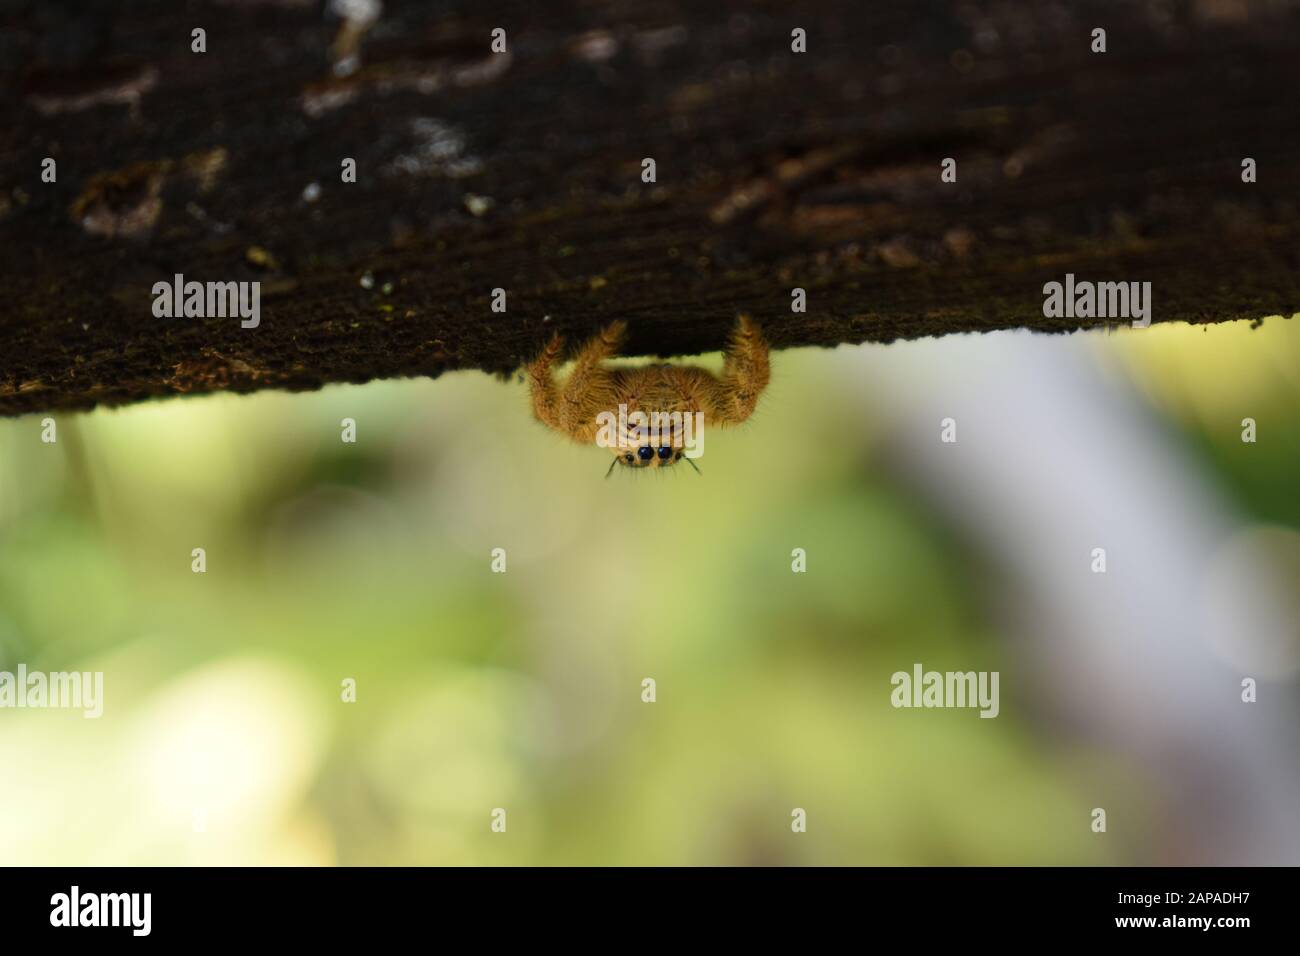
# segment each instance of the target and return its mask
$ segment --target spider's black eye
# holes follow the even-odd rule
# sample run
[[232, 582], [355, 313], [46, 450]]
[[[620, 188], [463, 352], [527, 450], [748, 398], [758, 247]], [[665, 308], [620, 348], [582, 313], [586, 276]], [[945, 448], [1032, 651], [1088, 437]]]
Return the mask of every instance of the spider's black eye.
[[634, 456], [630, 453], [626, 453], [624, 456], [625, 460], [630, 463], [634, 460]]
[[647, 461], [653, 457], [654, 453], [653, 449], [648, 446], [640, 446], [637, 453], [640, 459]]
[[667, 460], [673, 455], [673, 449], [667, 446], [662, 446], [658, 448], [658, 457], [662, 460]]

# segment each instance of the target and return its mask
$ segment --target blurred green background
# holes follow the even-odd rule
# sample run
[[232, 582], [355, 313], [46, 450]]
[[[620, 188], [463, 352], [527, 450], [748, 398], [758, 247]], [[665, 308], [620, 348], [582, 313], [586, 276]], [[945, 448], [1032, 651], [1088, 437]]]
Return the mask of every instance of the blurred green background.
[[[58, 443], [42, 444], [40, 415], [0, 422], [0, 670], [104, 670], [105, 714], [0, 710], [0, 864], [978, 864], [1143, 862], [1143, 840], [1102, 841], [1088, 831], [1087, 812], [1101, 800], [1136, 833], [1156, 815], [1145, 769], [1045, 725], [1024, 707], [985, 592], [996, 586], [979, 542], [958, 534], [875, 454], [895, 421], [886, 391], [864, 418], [844, 352], [930, 347], [912, 344], [776, 354], [771, 387], [750, 424], [707, 436], [703, 473], [617, 473], [604, 480], [607, 452], [570, 445], [532, 420], [523, 386], [474, 373], [293, 394], [190, 398], [56, 417]], [[1300, 529], [1300, 338], [1295, 320], [1269, 319], [1263, 326], [1173, 327], [1061, 339], [1144, 399], [1246, 523]], [[889, 706], [890, 674], [919, 660], [928, 668], [1002, 671], [1001, 716], [984, 721], [968, 710], [904, 711]], [[1269, 441], [1243, 446], [1238, 421], [1246, 414], [1267, 422]], [[791, 833], [791, 808], [808, 811], [808, 833]], [[489, 830], [494, 807], [508, 810], [507, 834]], [[357, 443], [340, 441], [340, 419], [357, 420]], [[794, 547], [808, 550], [808, 573], [791, 573]], [[206, 548], [207, 573], [191, 572], [191, 549]], [[507, 573], [491, 572], [492, 549], [506, 549]], [[645, 677], [657, 681], [657, 702], [641, 702]], [[356, 680], [356, 703], [340, 700], [346, 678]], [[971, 337], [972, 357], [998, 342]]]

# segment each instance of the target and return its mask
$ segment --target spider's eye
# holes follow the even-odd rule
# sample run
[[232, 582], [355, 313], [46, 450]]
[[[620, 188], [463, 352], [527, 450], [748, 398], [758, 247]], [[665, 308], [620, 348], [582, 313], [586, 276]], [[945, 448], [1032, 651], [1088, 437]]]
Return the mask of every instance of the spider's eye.
[[634, 456], [630, 453], [626, 453], [624, 456], [624, 460], [630, 463], [634, 460]]
[[667, 446], [662, 446], [658, 448], [658, 457], [662, 460], [667, 460], [673, 455], [673, 449]]
[[637, 453], [640, 459], [647, 461], [653, 457], [654, 453], [653, 449], [648, 446], [640, 446]]

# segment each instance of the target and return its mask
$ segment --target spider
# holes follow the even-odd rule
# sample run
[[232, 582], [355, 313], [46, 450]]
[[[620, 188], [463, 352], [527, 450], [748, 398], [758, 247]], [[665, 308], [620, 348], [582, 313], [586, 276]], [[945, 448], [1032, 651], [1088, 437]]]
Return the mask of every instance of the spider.
[[[613, 321], [579, 350], [574, 368], [562, 384], [556, 381], [551, 370], [563, 352], [563, 341], [558, 332], [527, 370], [534, 413], [540, 422], [580, 443], [608, 446], [615, 456], [606, 477], [619, 465], [631, 468], [663, 468], [675, 465], [685, 457], [694, 468], [690, 422], [725, 427], [748, 420], [769, 380], [769, 350], [760, 328], [746, 315], [739, 316], [725, 352], [724, 366], [720, 376], [700, 367], [663, 364], [632, 368], [609, 366], [605, 360], [617, 355], [626, 338], [627, 322]], [[608, 440], [610, 423], [616, 419], [624, 433], [616, 442]], [[628, 419], [649, 419], [652, 427], [627, 425]], [[656, 424], [670, 420], [669, 427]]]

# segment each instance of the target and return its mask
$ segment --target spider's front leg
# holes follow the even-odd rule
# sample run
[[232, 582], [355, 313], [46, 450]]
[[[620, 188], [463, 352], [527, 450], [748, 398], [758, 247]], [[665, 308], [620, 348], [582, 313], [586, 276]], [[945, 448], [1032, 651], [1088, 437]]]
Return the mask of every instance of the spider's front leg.
[[740, 315], [726, 350], [724, 364], [720, 380], [721, 392], [717, 416], [721, 424], [736, 424], [747, 420], [754, 410], [760, 395], [767, 385], [770, 377], [769, 350], [760, 328], [746, 315]]
[[559, 399], [552, 373], [552, 367], [559, 358], [563, 350], [563, 340], [557, 332], [540, 355], [526, 367], [530, 388], [530, 392], [534, 413], [538, 420], [550, 427], [560, 430]]
[[560, 416], [570, 434], [585, 433], [589, 428], [594, 435], [596, 413], [606, 410], [615, 411], [606, 407], [613, 398], [615, 392], [612, 379], [612, 370], [603, 365], [603, 361], [617, 354], [625, 339], [627, 323], [620, 320], [608, 325], [579, 351], [574, 367], [563, 387], [561, 395]]

